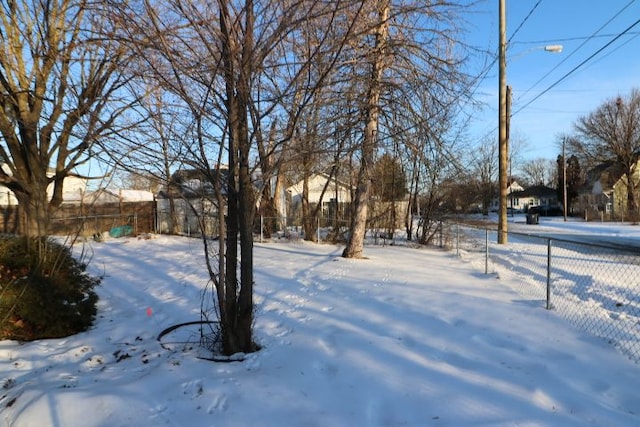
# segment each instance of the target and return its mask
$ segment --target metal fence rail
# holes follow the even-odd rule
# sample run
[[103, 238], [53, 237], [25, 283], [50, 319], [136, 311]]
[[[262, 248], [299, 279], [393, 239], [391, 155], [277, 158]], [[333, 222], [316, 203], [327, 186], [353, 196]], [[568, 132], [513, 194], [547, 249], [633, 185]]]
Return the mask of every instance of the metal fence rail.
[[525, 298], [538, 302], [543, 306], [554, 311], [574, 325], [609, 342], [636, 363], [640, 363], [640, 254], [609, 247], [529, 234], [509, 232], [509, 244], [497, 245], [496, 230], [455, 223], [443, 223], [441, 229], [443, 246], [453, 250], [463, 259], [476, 265], [485, 272], [512, 278], [508, 283], [515, 283], [517, 292]]

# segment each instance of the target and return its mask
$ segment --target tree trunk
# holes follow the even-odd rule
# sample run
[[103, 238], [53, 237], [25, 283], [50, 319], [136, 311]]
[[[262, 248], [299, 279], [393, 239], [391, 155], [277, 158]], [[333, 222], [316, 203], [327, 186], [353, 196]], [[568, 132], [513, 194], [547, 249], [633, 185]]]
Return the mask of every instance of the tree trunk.
[[[253, 223], [255, 213], [255, 205], [249, 165], [250, 145], [248, 119], [249, 112], [251, 63], [253, 44], [253, 4], [251, 0], [247, 0], [245, 10], [245, 20], [244, 39], [240, 40], [236, 39], [241, 33], [237, 27], [241, 24], [230, 15], [227, 3], [219, 0], [222, 41], [222, 57], [225, 71], [226, 97], [225, 102], [229, 140], [228, 155], [227, 200], [228, 206], [224, 301], [218, 304], [224, 304], [224, 316], [221, 320], [224, 350], [225, 354], [248, 353], [257, 350], [252, 338], [253, 310]], [[238, 262], [240, 266], [240, 282], [237, 276]], [[240, 261], [238, 257], [238, 236], [240, 245]]]
[[20, 233], [28, 237], [38, 237], [47, 236], [50, 230], [51, 220], [51, 213], [45, 186], [44, 190], [35, 190], [32, 195], [16, 192], [15, 195], [22, 212], [22, 217], [20, 223]]
[[[309, 201], [309, 184], [308, 186], [309, 177], [305, 174], [303, 181], [302, 208], [303, 221], [304, 239], [307, 241], [317, 242], [316, 216], [317, 209], [312, 211]], [[322, 198], [317, 203], [322, 204]]]
[[414, 159], [413, 162], [411, 183], [409, 193], [409, 201], [405, 215], [405, 228], [407, 236], [407, 240], [409, 241], [413, 240], [413, 231], [414, 227], [413, 218], [413, 213], [418, 211], [419, 173], [417, 167], [417, 159]]
[[352, 217], [350, 230], [351, 232], [346, 246], [343, 252], [342, 256], [346, 258], [362, 258], [368, 213], [368, 205], [371, 182], [370, 173], [370, 165], [372, 162], [373, 150], [369, 148], [369, 155], [363, 155], [358, 177], [358, 183], [354, 203], [354, 212]]
[[266, 183], [263, 188], [260, 200], [260, 214], [263, 218], [263, 227], [262, 231], [265, 238], [270, 238], [277, 228], [277, 220], [278, 212], [276, 209], [275, 202], [277, 198], [272, 195], [271, 190], [270, 183]]
[[639, 218], [639, 213], [638, 202], [636, 194], [636, 186], [634, 185], [634, 181], [631, 177], [633, 176], [633, 169], [627, 173], [627, 208], [629, 216], [629, 220], [634, 224], [638, 222]]
[[[278, 171], [276, 175], [276, 180], [273, 199], [273, 209], [277, 219], [281, 217], [283, 213], [283, 208], [285, 208], [287, 203], [285, 191], [283, 183], [281, 168], [278, 168]], [[281, 227], [284, 232], [284, 225], [285, 217], [284, 221], [276, 220], [275, 230], [279, 230]]]
[[379, 6], [379, 22], [376, 31], [375, 45], [373, 49], [374, 61], [373, 59], [369, 91], [367, 98], [366, 113], [367, 120], [361, 148], [361, 162], [358, 177], [358, 183], [354, 203], [354, 211], [351, 222], [349, 239], [342, 255], [346, 258], [361, 258], [363, 251], [371, 183], [371, 176], [377, 140], [378, 119], [380, 106], [381, 82], [385, 65], [385, 56], [388, 28], [389, 8], [389, 0], [383, 0]]
[[176, 226], [177, 218], [175, 202], [173, 195], [169, 194], [169, 205], [168, 228], [168, 234], [172, 235], [176, 234]]

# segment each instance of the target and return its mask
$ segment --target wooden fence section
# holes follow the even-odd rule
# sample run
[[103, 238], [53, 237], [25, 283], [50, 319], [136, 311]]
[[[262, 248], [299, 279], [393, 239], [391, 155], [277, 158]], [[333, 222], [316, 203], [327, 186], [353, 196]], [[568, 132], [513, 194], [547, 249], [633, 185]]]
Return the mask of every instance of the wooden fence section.
[[[90, 205], [65, 204], [56, 210], [52, 218], [50, 235], [69, 235], [78, 233], [83, 236], [88, 236], [98, 233], [107, 233], [111, 230], [118, 227], [129, 226], [134, 235], [145, 233], [155, 232], [156, 226], [156, 214], [155, 201], [141, 202], [109, 203]], [[0, 226], [0, 232], [15, 234], [19, 233], [19, 226], [20, 210], [18, 206], [2, 206], [0, 210], [3, 220]]]

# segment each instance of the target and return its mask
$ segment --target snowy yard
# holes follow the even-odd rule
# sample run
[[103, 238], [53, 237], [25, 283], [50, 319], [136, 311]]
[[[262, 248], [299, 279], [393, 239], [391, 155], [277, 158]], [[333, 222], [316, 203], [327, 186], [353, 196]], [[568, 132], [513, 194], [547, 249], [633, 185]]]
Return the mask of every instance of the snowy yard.
[[545, 218], [541, 220], [542, 225], [524, 226], [524, 220], [510, 224], [509, 245], [497, 245], [496, 227], [479, 228], [454, 225], [448, 226], [450, 244], [463, 261], [472, 263], [477, 270], [494, 274], [517, 284], [514, 288], [523, 298], [540, 301], [541, 305], [549, 305], [554, 312], [578, 328], [608, 341], [635, 362], [640, 364], [640, 261], [637, 253], [623, 251], [617, 246], [612, 249], [597, 245], [625, 245], [626, 250], [632, 247], [640, 249], [640, 227], [628, 224], [612, 223], [587, 223], [580, 221], [563, 222], [561, 218]]
[[197, 359], [192, 352], [164, 350], [156, 339], [159, 332], [171, 325], [198, 319], [202, 288], [208, 284], [199, 240], [161, 236], [151, 240], [117, 239], [91, 244], [94, 257], [89, 270], [105, 277], [97, 291], [101, 298], [95, 326], [88, 332], [68, 338], [22, 344], [0, 340], [0, 378], [0, 426], [108, 427], [135, 426], [617, 426], [640, 426], [640, 368], [603, 341], [571, 327], [554, 313], [518, 295], [511, 277], [496, 278], [456, 259], [453, 253], [396, 246], [366, 247], [367, 260], [340, 259], [341, 247], [301, 243], [255, 244], [256, 318], [255, 334], [263, 349], [240, 362], [215, 363]]

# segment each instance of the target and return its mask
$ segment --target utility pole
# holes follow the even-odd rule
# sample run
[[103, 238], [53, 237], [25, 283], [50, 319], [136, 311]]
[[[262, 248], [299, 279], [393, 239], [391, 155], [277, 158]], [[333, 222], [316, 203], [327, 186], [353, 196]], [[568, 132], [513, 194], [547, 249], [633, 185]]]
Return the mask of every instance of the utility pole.
[[508, 141], [507, 90], [506, 67], [506, 19], [505, 0], [499, 0], [499, 184], [498, 235], [497, 242], [502, 245], [507, 243], [507, 207]]
[[562, 143], [562, 147], [563, 169], [563, 209], [564, 221], [567, 222], [567, 185], [566, 158], [565, 149], [566, 137], [564, 137]]
[[[506, 113], [505, 111], [506, 118], [506, 142], [508, 154], [508, 165], [507, 184], [507, 188], [508, 202], [509, 208], [513, 209], [512, 183], [513, 185], [512, 164], [512, 155], [509, 151], [510, 133], [510, 121], [511, 113], [512, 89], [510, 85], [506, 85]], [[513, 216], [513, 211], [511, 210], [511, 216]]]

